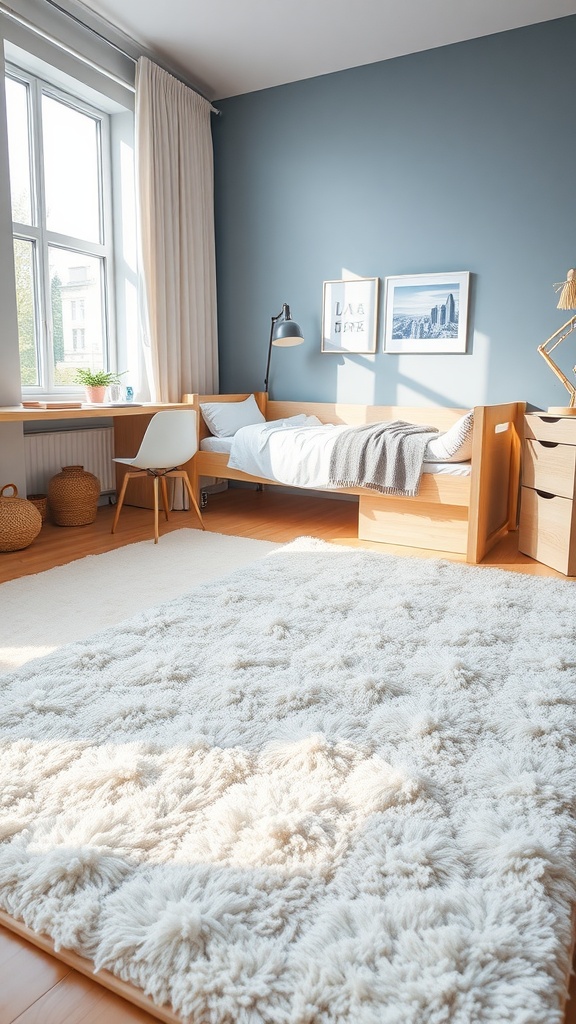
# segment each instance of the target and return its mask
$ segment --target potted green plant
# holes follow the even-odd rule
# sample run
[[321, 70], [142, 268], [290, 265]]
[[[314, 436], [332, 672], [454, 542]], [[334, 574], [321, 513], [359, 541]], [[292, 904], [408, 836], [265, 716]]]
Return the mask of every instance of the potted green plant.
[[102, 370], [92, 370], [84, 368], [77, 368], [75, 380], [84, 386], [86, 394], [86, 398], [89, 403], [103, 403], [107, 387], [111, 385], [120, 383], [120, 377], [124, 375], [123, 373], [109, 372]]

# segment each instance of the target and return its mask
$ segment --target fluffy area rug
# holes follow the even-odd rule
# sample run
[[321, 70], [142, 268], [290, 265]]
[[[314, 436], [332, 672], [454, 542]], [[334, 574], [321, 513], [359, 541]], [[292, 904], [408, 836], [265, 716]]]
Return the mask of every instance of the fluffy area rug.
[[569, 583], [435, 561], [398, 558], [303, 538], [232, 574], [2, 677], [1, 709], [0, 905], [12, 916], [131, 982], [197, 1024], [560, 1024], [570, 959], [572, 906], [575, 896], [575, 619]]
[[129, 545], [104, 553], [85, 557], [40, 573], [15, 579], [0, 585], [0, 673], [16, 668], [33, 658], [49, 653], [66, 643], [82, 639], [140, 611], [187, 592], [196, 586], [248, 564], [280, 546], [270, 542], [183, 528], [164, 535], [157, 546], [150, 540]]

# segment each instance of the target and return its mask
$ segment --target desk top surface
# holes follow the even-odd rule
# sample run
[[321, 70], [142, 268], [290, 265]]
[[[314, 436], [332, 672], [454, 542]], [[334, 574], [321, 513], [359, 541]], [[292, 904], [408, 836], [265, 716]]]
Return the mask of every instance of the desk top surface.
[[191, 410], [192, 406], [185, 403], [145, 403], [122, 406], [111, 406], [104, 404], [98, 407], [92, 405], [71, 409], [42, 409], [24, 408], [20, 406], [12, 406], [0, 407], [0, 422], [19, 422], [37, 420], [53, 420], [76, 419], [103, 418], [131, 416], [146, 414], [151, 414], [168, 409], [184, 409]]

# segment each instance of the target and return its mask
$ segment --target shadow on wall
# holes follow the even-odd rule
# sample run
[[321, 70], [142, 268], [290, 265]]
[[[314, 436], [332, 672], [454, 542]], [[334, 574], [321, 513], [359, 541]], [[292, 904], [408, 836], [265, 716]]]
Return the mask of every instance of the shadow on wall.
[[[321, 351], [322, 309], [314, 320], [311, 330], [305, 330], [307, 344], [301, 358], [306, 368], [305, 373], [294, 374], [294, 364], [286, 365], [285, 388], [298, 377], [298, 390], [311, 392], [299, 396], [306, 400], [319, 400], [382, 405], [458, 407], [467, 408], [487, 401], [490, 366], [491, 342], [489, 335], [473, 328], [476, 310], [475, 287], [471, 288], [466, 352], [461, 354], [447, 353], [387, 353], [384, 348], [386, 283], [383, 278], [380, 282], [376, 342], [376, 351], [372, 353], [351, 353]], [[358, 275], [343, 267], [342, 280], [358, 279]], [[282, 381], [279, 373], [278, 388], [282, 389]], [[520, 396], [509, 394], [510, 401]]]
[[[315, 353], [309, 350], [308, 363], [315, 366], [316, 372], [307, 375], [311, 392], [304, 400], [319, 400], [318, 384], [321, 379], [323, 395], [335, 396], [320, 399], [354, 403], [410, 406], [471, 407], [486, 401], [490, 354], [490, 338], [481, 332], [474, 332], [467, 353], [460, 355], [433, 354], [427, 355], [383, 355], [379, 362], [374, 355], [351, 355]], [[436, 381], [440, 378], [445, 381], [445, 387], [434, 386], [429, 380]], [[473, 342], [476, 357], [473, 366], [470, 357]], [[511, 393], [510, 401], [519, 397]], [[441, 364], [438, 374], [438, 360]], [[433, 364], [434, 374], [430, 373]]]

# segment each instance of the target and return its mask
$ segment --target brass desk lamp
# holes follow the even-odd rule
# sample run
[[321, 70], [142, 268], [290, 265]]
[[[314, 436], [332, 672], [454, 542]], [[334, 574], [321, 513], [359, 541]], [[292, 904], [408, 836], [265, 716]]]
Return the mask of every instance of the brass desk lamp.
[[[549, 338], [545, 342], [538, 346], [538, 351], [555, 374], [562, 382], [570, 395], [569, 407], [550, 407], [547, 411], [551, 414], [567, 416], [576, 416], [576, 385], [572, 384], [563, 372], [551, 357], [550, 353], [563, 342], [565, 338], [576, 329], [576, 316], [573, 316]], [[554, 285], [556, 291], [562, 289], [557, 308], [562, 309], [576, 309], [576, 269], [569, 269], [565, 282]], [[576, 374], [576, 365], [572, 370]]]

